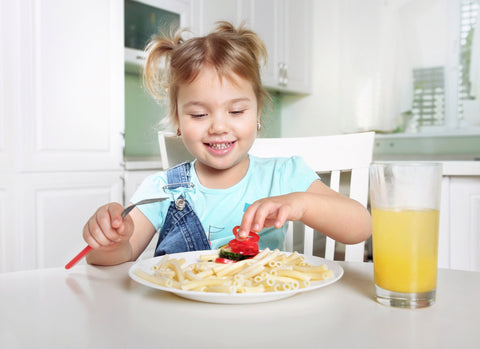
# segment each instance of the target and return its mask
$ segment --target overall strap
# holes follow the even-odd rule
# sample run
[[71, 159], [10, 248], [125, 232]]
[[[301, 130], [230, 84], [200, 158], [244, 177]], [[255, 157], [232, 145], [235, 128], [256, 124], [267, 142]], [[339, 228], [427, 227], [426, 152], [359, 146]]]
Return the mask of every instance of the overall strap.
[[192, 186], [190, 182], [190, 162], [185, 162], [170, 168], [167, 172], [167, 180], [168, 184], [162, 189], [167, 190], [172, 190], [177, 188], [182, 187], [188, 188]]
[[[172, 201], [167, 212], [164, 223], [159, 233], [159, 237], [155, 251], [155, 256], [173, 253], [210, 249], [210, 244], [207, 238], [202, 224], [188, 200], [182, 194], [175, 199], [172, 194]], [[167, 185], [163, 187], [165, 192], [179, 188], [191, 188], [194, 186], [190, 182], [190, 163], [182, 163], [167, 170]]]

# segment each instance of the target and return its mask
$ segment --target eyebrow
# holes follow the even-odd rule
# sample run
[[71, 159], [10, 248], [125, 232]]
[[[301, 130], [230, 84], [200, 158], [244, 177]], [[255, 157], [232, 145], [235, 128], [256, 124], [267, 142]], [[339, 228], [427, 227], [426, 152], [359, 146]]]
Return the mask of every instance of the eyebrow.
[[[204, 103], [200, 101], [189, 101], [183, 105], [183, 109], [184, 108], [192, 106], [207, 106], [207, 103]], [[240, 102], [251, 102], [251, 99], [246, 97], [240, 97], [242, 98], [237, 98], [227, 101], [226, 105], [227, 104], [232, 104]]]

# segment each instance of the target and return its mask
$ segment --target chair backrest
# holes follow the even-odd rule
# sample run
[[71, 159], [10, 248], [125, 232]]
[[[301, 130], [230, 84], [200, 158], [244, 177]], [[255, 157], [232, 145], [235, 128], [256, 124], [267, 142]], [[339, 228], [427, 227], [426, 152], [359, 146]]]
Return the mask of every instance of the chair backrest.
[[[353, 134], [325, 136], [287, 138], [257, 138], [254, 143], [249, 153], [258, 157], [287, 157], [297, 155], [302, 157], [312, 169], [321, 175], [330, 175], [330, 188], [336, 191], [340, 191], [340, 174], [344, 172], [350, 172], [349, 196], [366, 207], [368, 200], [368, 174], [369, 166], [372, 160], [374, 141], [374, 132], [367, 132]], [[191, 160], [192, 156], [187, 152], [180, 138], [172, 134], [167, 134], [160, 132], [159, 137], [160, 150], [163, 168], [168, 168], [181, 162]], [[365, 242], [345, 246], [345, 261], [364, 261]], [[314, 230], [302, 224], [301, 229], [304, 235], [303, 251], [304, 255], [313, 255]], [[325, 247], [325, 258], [334, 260], [335, 241], [327, 237]], [[293, 233], [294, 225], [290, 221], [285, 244], [287, 250], [293, 251]], [[295, 223], [295, 234], [299, 227]]]
[[182, 138], [173, 133], [160, 131], [158, 133], [158, 137], [162, 167], [162, 169], [168, 169], [172, 167], [177, 164], [181, 163], [185, 161], [189, 161], [193, 160], [193, 156], [188, 152], [183, 143]]
[[[361, 133], [341, 135], [291, 138], [257, 138], [250, 151], [251, 155], [262, 157], [287, 157], [295, 155], [301, 156], [316, 173], [330, 176], [330, 188], [336, 191], [340, 191], [340, 173], [345, 172], [350, 172], [350, 178], [349, 189], [349, 197], [359, 202], [366, 207], [368, 202], [369, 166], [372, 161], [374, 141], [374, 132]], [[365, 241], [357, 244], [345, 246], [345, 261], [364, 261]], [[314, 232], [312, 228], [302, 225], [301, 229], [304, 235], [303, 249], [305, 255], [313, 255]], [[326, 237], [325, 250], [325, 258], [333, 261], [335, 250], [335, 240]], [[290, 221], [286, 241], [286, 250], [293, 250], [293, 225]]]

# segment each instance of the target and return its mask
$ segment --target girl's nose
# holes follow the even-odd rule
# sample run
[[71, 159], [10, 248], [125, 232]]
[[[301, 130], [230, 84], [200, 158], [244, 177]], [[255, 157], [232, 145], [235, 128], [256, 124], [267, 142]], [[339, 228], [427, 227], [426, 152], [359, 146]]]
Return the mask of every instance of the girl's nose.
[[211, 133], [223, 133], [227, 131], [228, 129], [228, 123], [225, 116], [220, 113], [216, 113], [211, 119], [210, 130]]

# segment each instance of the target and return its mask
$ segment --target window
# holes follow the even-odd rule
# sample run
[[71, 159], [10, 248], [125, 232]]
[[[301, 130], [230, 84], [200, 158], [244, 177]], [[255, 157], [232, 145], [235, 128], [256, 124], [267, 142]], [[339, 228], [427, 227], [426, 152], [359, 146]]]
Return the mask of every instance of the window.
[[[430, 66], [434, 59], [419, 61], [412, 69], [413, 89], [412, 108], [411, 112], [415, 125], [422, 131], [445, 131], [469, 127], [479, 123], [478, 116], [480, 112], [478, 100], [478, 91], [476, 87], [480, 82], [474, 78], [478, 63], [472, 61], [472, 53], [477, 51], [477, 40], [480, 33], [480, 24], [477, 24], [480, 8], [480, 0], [454, 0], [445, 2], [435, 1], [428, 4], [432, 6], [413, 7], [412, 11], [417, 10], [415, 23], [419, 29], [417, 34], [422, 39], [422, 33], [430, 33], [430, 36], [425, 35], [419, 46], [426, 53], [429, 49], [437, 50], [439, 60]], [[442, 44], [437, 38], [446, 37], [445, 51], [441, 48]], [[445, 21], [442, 25], [442, 20], [434, 21], [445, 14]], [[441, 62], [442, 52], [445, 52], [445, 61]], [[442, 30], [446, 27], [446, 33]], [[414, 52], [420, 55], [419, 51]]]
[[459, 92], [460, 100], [470, 99], [472, 98], [471, 93], [470, 68], [471, 64], [472, 40], [478, 14], [479, 8], [478, 0], [462, 0], [460, 10], [460, 67], [459, 86], [460, 84]]
[[475, 99], [471, 94], [470, 70], [471, 66], [472, 40], [478, 14], [479, 8], [478, 0], [461, 0], [460, 13], [460, 58], [459, 81], [459, 112], [463, 115], [463, 110], [462, 105], [464, 100]]
[[418, 126], [442, 126], [445, 122], [445, 113], [444, 108], [445, 100], [444, 85], [445, 87], [444, 71], [444, 67], [436, 67], [432, 68], [421, 68], [413, 70], [413, 84], [414, 82], [413, 96], [412, 113], [416, 121]]

